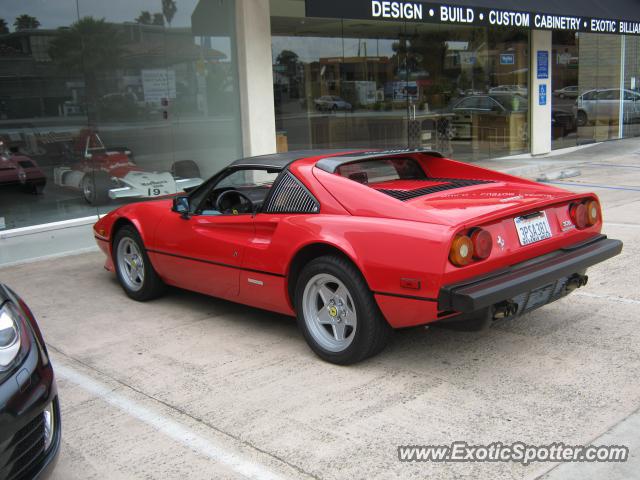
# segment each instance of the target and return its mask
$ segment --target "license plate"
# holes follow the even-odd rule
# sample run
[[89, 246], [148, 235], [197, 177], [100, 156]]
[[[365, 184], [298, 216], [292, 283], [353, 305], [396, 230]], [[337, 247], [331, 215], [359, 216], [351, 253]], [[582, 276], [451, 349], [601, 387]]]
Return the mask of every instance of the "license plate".
[[534, 243], [550, 238], [552, 236], [548, 220], [545, 211], [534, 214], [514, 218], [514, 221], [521, 245], [525, 246]]

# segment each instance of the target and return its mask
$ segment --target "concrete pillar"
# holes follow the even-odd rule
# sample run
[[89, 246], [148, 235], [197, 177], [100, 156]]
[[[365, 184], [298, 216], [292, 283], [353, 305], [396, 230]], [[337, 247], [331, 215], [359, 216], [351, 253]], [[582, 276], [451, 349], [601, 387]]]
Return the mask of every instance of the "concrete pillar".
[[[552, 94], [551, 85], [553, 60], [552, 55], [552, 31], [531, 30], [531, 51], [530, 55], [531, 59], [530, 78], [529, 86], [531, 130], [531, 155], [538, 155], [550, 153], [552, 144], [552, 135], [551, 114]], [[548, 56], [548, 78], [544, 79], [538, 79], [538, 51], [546, 51]], [[540, 105], [540, 85], [546, 86], [546, 105]]]
[[269, 2], [264, 0], [236, 0], [236, 29], [240, 100], [242, 134], [244, 155], [248, 156], [275, 153], [276, 147], [275, 117], [272, 72], [270, 17]]

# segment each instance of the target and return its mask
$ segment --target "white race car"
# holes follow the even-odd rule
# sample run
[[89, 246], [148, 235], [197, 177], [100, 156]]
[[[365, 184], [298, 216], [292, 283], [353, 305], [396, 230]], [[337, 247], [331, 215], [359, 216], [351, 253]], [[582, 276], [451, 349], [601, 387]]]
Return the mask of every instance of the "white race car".
[[199, 185], [203, 182], [197, 164], [190, 160], [177, 161], [172, 166], [170, 172], [148, 172], [137, 166], [133, 160], [131, 151], [126, 148], [107, 148], [95, 131], [86, 130], [81, 132], [73, 145], [72, 156], [77, 162], [71, 166], [62, 166], [54, 168], [54, 183], [59, 186], [77, 189], [81, 191], [85, 200], [92, 205], [105, 204], [109, 199], [132, 198], [146, 198], [173, 194]]

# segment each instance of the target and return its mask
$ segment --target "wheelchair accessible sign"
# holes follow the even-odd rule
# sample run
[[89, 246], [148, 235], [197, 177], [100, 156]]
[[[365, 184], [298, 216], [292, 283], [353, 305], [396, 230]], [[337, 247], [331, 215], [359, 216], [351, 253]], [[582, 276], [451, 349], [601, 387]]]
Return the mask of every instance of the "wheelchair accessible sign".
[[543, 84], [539, 85], [539, 105], [544, 107], [547, 103], [547, 86], [546, 84]]

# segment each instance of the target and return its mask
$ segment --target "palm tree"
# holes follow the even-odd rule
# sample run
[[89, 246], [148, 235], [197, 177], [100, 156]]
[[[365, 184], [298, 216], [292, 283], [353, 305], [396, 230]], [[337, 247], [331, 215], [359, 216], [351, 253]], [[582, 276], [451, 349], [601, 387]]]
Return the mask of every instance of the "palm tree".
[[7, 22], [2, 18], [0, 18], [0, 35], [6, 34], [10, 33]]
[[22, 14], [15, 19], [14, 24], [16, 31], [35, 29], [40, 26], [40, 22], [34, 17], [27, 14]]
[[173, 0], [162, 0], [162, 12], [168, 24], [170, 25], [173, 18], [177, 10], [176, 2]]
[[60, 28], [56, 37], [50, 44], [49, 53], [51, 57], [62, 69], [83, 74], [85, 83], [87, 102], [87, 111], [90, 123], [95, 120], [97, 103], [99, 92], [98, 86], [100, 75], [106, 72], [115, 70], [121, 63], [122, 57], [126, 51], [124, 47], [125, 42], [116, 27], [102, 19], [96, 19], [92, 17], [84, 17], [73, 24], [68, 28]]

